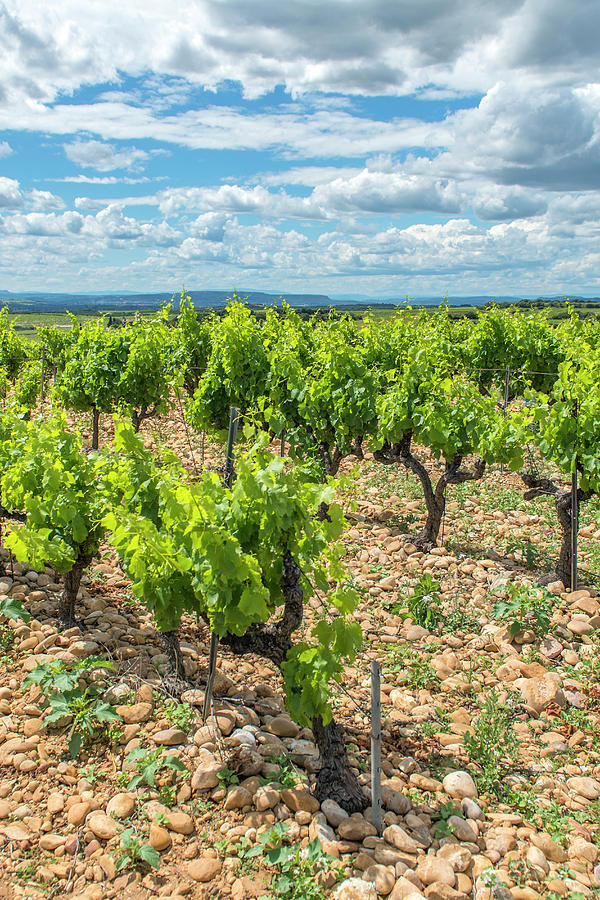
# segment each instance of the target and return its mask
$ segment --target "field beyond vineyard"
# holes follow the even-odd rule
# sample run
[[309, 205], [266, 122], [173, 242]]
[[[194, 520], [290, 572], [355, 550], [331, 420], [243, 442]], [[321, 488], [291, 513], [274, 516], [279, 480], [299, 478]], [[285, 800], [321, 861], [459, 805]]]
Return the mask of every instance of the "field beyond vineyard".
[[[0, 895], [10, 898], [283, 898], [287, 900], [418, 900], [585, 898], [600, 895], [600, 431], [600, 326], [577, 316], [552, 324], [543, 314], [492, 309], [478, 313], [477, 322], [403, 312], [387, 321], [332, 319], [303, 322], [289, 310], [260, 322], [236, 303], [222, 319], [197, 319], [190, 304], [175, 324], [159, 316], [114, 329], [92, 319], [71, 332], [44, 325], [36, 345], [26, 345], [4, 315], [0, 354], [5, 386], [0, 425], [0, 485], [3, 521], [0, 585]], [[381, 663], [383, 833], [371, 824], [371, 662]], [[209, 680], [211, 632], [220, 637], [207, 720], [201, 719]], [[228, 466], [225, 445], [231, 407], [240, 425]]]

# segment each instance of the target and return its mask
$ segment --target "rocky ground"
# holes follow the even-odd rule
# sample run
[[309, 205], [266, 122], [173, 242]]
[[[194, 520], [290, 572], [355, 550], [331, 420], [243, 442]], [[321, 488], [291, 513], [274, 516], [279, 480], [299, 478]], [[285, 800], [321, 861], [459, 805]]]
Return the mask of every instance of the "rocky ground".
[[[595, 585], [600, 534], [591, 505], [582, 514], [583, 588], [571, 593], [558, 581], [549, 585], [551, 624], [535, 613], [544, 607], [534, 585], [557, 552], [557, 531], [548, 502], [523, 503], [517, 478], [497, 472], [451, 492], [442, 545], [422, 554], [403, 535], [418, 528], [424, 512], [413, 479], [366, 458], [343, 498], [355, 504], [345, 536], [349, 574], [360, 595], [365, 648], [334, 695], [335, 715], [345, 728], [351, 761], [369, 792], [370, 662], [377, 659], [382, 667], [384, 833], [378, 836], [367, 812], [350, 817], [331, 800], [319, 805], [309, 790], [318, 757], [312, 735], [285, 714], [279, 678], [269, 664], [219, 651], [213, 714], [204, 725], [200, 719], [209, 635], [190, 620], [181, 633], [188, 678], [196, 686], [176, 702], [165, 693], [162, 680], [166, 659], [150, 618], [136, 602], [109, 546], [92, 566], [81, 592], [80, 610], [85, 628], [59, 633], [55, 616], [58, 581], [51, 569], [39, 574], [4, 559], [6, 575], [0, 578], [0, 597], [21, 600], [33, 616], [28, 623], [4, 620], [0, 627], [0, 829], [1, 897], [151, 898], [356, 898], [516, 898], [600, 896], [600, 606]], [[70, 666], [93, 655], [112, 661], [113, 667], [90, 675], [100, 697], [111, 702], [121, 721], [104, 725], [73, 761], [67, 752], [68, 723], [49, 725], [38, 686], [23, 683], [38, 664], [59, 661]], [[147, 425], [148, 441], [168, 442], [191, 468], [202, 461], [202, 441], [174, 418]], [[521, 586], [532, 610], [523, 629], [510, 631], [514, 615], [496, 611], [508, 581]], [[204, 464], [221, 463], [221, 449], [204, 445]], [[293, 848], [298, 864], [272, 852], [280, 843]], [[306, 628], [320, 600], [309, 600]], [[425, 593], [431, 598], [419, 604], [409, 598]], [[326, 857], [309, 845], [317, 837]], [[424, 609], [438, 610], [425, 621]]]

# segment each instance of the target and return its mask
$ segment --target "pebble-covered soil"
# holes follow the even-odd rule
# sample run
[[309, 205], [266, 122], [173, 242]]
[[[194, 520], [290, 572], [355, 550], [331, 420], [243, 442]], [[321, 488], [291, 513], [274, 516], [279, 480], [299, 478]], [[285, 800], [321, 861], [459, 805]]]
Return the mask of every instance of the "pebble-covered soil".
[[[353, 507], [345, 537], [349, 574], [362, 599], [358, 614], [364, 632], [364, 650], [334, 692], [335, 717], [344, 725], [350, 758], [367, 793], [370, 789], [370, 662], [378, 660], [382, 668], [382, 759], [383, 833], [378, 836], [367, 812], [349, 816], [331, 800], [319, 804], [309, 791], [318, 757], [312, 734], [285, 714], [279, 678], [270, 664], [219, 650], [213, 716], [201, 724], [209, 632], [188, 620], [180, 635], [191, 689], [176, 702], [163, 688], [166, 657], [149, 615], [137, 603], [110, 547], [93, 563], [83, 584], [79, 609], [84, 627], [59, 632], [55, 615], [59, 580], [51, 569], [38, 573], [11, 562], [4, 550], [0, 594], [22, 601], [33, 617], [28, 623], [0, 619], [0, 898], [166, 898], [334, 897], [338, 900], [422, 898], [433, 900], [600, 896], [600, 611], [594, 574], [599, 569], [600, 534], [592, 505], [581, 511], [581, 588], [571, 594], [556, 580], [548, 586], [552, 619], [542, 634], [537, 626], [512, 633], [510, 616], [493, 614], [509, 580], [535, 596], [537, 578], [548, 573], [559, 544], [550, 502], [524, 503], [517, 478], [494, 471], [481, 481], [450, 490], [442, 544], [425, 554], [404, 538], [424, 520], [416, 482], [399, 469], [382, 468], [367, 454], [342, 499]], [[93, 675], [122, 720], [104, 725], [73, 761], [67, 752], [68, 720], [49, 725], [39, 689], [23, 680], [40, 663], [84, 659], [92, 654], [112, 661], [114, 668]], [[146, 424], [148, 442], [171, 444], [187, 466], [220, 465], [223, 454], [172, 418]], [[285, 844], [303, 848], [316, 837], [333, 861], [303, 860], [286, 892], [285, 866], [270, 863], [266, 853], [277, 841], [277, 822]], [[423, 626], [409, 616], [410, 594], [424, 584], [437, 614]], [[130, 781], [154, 760], [156, 786]], [[151, 847], [158, 853], [158, 868], [145, 864], [139, 850]], [[316, 596], [308, 602], [305, 629], [320, 604]]]

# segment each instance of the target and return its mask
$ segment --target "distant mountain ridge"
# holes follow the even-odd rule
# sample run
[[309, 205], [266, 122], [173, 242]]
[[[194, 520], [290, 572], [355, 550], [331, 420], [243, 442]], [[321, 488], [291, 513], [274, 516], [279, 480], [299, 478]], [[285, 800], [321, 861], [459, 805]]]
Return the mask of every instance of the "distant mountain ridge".
[[[451, 306], [481, 306], [492, 301], [502, 304], [518, 303], [523, 300], [530, 303], [553, 304], [566, 300], [565, 296], [530, 297], [497, 295], [477, 295], [461, 297], [422, 296], [406, 297], [385, 297], [377, 298], [356, 294], [338, 294], [331, 296], [320, 294], [302, 294], [237, 290], [236, 295], [254, 306], [268, 306], [284, 299], [293, 307], [337, 307], [400, 306], [407, 304], [414, 306], [437, 306], [444, 302]], [[89, 293], [15, 292], [0, 290], [0, 306], [5, 305], [13, 312], [60, 312], [66, 309], [73, 312], [89, 312], [147, 310], [158, 309], [172, 299], [177, 309], [180, 295], [167, 292], [129, 293], [123, 292]], [[233, 291], [213, 290], [186, 291], [197, 308], [222, 307], [233, 296]], [[570, 296], [572, 302], [599, 303], [600, 298], [594, 297]]]
[[[0, 290], [0, 304], [8, 306], [12, 312], [55, 312], [67, 309], [71, 311], [94, 310], [142, 310], [157, 309], [172, 299], [177, 307], [179, 299], [179, 294], [159, 293], [110, 293], [100, 294], [33, 292], [11, 292]], [[287, 294], [250, 291], [236, 291], [237, 295], [252, 304], [267, 305], [280, 301], [282, 297], [292, 306], [327, 306], [335, 305], [333, 300], [326, 295], [316, 294]], [[186, 291], [196, 307], [212, 307], [224, 305], [232, 297], [233, 291]]]

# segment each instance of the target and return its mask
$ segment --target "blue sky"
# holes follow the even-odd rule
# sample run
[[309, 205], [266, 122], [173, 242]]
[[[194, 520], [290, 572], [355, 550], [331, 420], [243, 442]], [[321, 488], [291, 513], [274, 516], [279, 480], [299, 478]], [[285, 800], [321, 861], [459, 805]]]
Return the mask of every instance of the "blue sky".
[[246, 289], [374, 296], [600, 294], [600, 51], [597, 40], [600, 12], [596, 0], [412, 0], [298, 0], [288, 5], [272, 0], [232, 0], [83, 4], [70, 0], [0, 0], [0, 290], [177, 292], [184, 284], [191, 289]]

